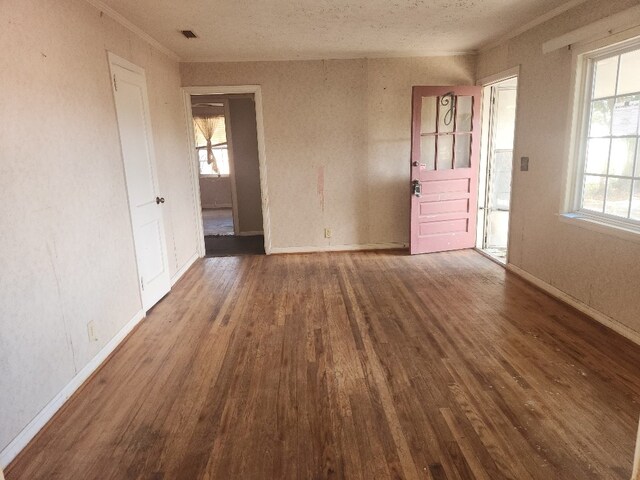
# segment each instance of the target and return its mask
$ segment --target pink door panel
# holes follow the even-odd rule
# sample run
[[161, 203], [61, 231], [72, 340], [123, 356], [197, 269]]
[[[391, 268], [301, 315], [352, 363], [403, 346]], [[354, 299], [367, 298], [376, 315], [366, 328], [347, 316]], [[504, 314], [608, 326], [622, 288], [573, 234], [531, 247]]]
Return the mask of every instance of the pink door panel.
[[427, 253], [475, 247], [476, 238], [477, 192], [480, 146], [480, 87], [466, 86], [420, 87], [413, 87], [411, 175], [412, 184], [411, 217], [411, 254]]

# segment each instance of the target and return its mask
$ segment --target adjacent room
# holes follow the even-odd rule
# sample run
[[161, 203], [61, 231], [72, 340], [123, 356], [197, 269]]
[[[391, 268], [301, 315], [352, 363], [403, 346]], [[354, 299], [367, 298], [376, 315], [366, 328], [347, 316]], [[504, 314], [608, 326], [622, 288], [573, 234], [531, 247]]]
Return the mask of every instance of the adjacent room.
[[235, 2], [124, 0], [5, 0], [0, 3], [0, 121], [0, 480], [247, 479], [640, 480], [640, 5], [637, 0], [398, 1], [352, 0]]

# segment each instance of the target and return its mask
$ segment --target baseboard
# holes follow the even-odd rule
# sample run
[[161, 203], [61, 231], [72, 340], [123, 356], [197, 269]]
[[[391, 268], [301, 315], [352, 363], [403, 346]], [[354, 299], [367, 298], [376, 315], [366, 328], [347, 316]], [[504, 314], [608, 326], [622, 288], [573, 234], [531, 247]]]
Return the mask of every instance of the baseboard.
[[559, 300], [569, 305], [616, 332], [633, 342], [640, 345], [640, 333], [630, 328], [616, 320], [595, 309], [557, 288], [538, 278], [513, 264], [509, 263], [505, 268]]
[[30, 422], [0, 453], [0, 468], [6, 468], [11, 461], [18, 455], [64, 404], [82, 385], [101, 365], [127, 336], [145, 316], [145, 312], [140, 310], [98, 353], [92, 360], [75, 375], [72, 379]]
[[251, 236], [262, 235], [265, 233], [262, 231], [248, 231], [244, 232], [240, 232], [236, 235], [241, 236]]
[[377, 243], [375, 244], [349, 244], [337, 245], [319, 246], [297, 247], [272, 247], [271, 252], [273, 254], [302, 253], [327, 252], [340, 251], [354, 251], [373, 250], [396, 249], [403, 249], [409, 246], [405, 243]]
[[232, 208], [232, 204], [201, 204], [201, 208], [204, 209], [230, 209]]
[[631, 480], [640, 480], [640, 425], [639, 425], [636, 443], [634, 458], [633, 470]]
[[180, 279], [195, 262], [199, 257], [198, 253], [197, 252], [193, 254], [193, 255], [185, 264], [184, 266], [177, 271], [171, 279], [171, 284], [172, 286], [176, 284]]

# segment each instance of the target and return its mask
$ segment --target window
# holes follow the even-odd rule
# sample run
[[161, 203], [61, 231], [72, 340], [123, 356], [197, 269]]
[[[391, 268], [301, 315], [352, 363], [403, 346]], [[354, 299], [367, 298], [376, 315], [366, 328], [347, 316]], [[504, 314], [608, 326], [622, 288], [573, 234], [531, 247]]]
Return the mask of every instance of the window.
[[614, 225], [620, 225], [640, 230], [640, 42], [636, 41], [632, 44], [585, 55], [584, 99], [582, 115], [583, 123], [578, 148], [578, 173], [575, 191], [574, 205], [580, 214]]
[[230, 172], [229, 165], [229, 159], [225, 120], [223, 115], [194, 116], [194, 129], [196, 145], [198, 156], [201, 176], [228, 176]]

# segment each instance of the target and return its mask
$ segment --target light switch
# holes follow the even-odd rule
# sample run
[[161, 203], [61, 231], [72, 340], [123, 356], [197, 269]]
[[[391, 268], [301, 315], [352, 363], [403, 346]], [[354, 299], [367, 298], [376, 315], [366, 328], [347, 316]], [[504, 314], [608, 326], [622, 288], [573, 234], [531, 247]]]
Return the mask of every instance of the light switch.
[[520, 162], [520, 171], [528, 171], [529, 169], [529, 157], [521, 157]]

